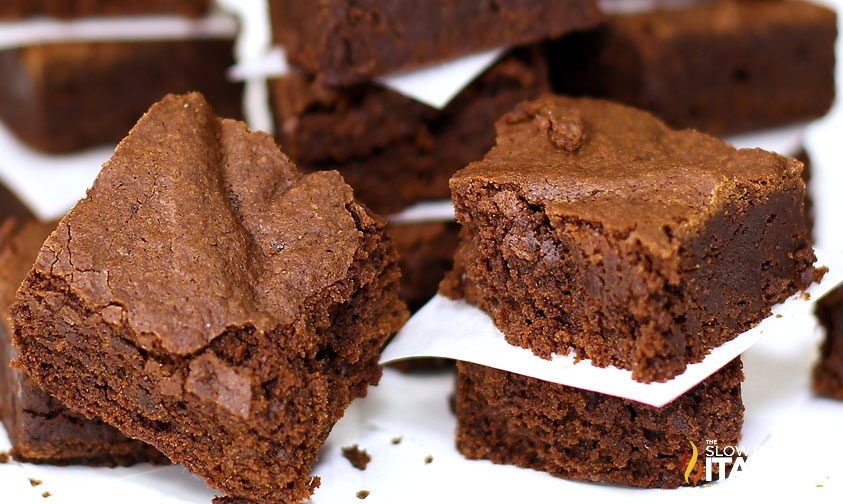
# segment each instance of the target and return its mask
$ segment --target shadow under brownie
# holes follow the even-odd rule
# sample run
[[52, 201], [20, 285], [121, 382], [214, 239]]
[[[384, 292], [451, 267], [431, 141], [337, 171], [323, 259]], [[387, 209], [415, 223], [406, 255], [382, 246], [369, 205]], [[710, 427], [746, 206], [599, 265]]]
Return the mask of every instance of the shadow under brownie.
[[815, 258], [803, 208], [806, 193], [801, 162], [757, 149], [738, 150], [712, 137], [691, 130], [673, 131], [645, 112], [604, 101], [547, 96], [524, 104], [498, 122], [498, 144], [481, 160], [458, 172], [450, 181], [458, 220], [463, 226], [454, 269], [442, 284], [442, 294], [462, 298], [489, 313], [509, 342], [527, 348], [544, 358], [573, 351], [578, 358], [590, 358], [595, 365], [628, 368], [639, 382], [664, 381], [681, 373], [688, 363], [700, 361], [712, 349], [742, 333], [767, 316], [771, 307], [813, 282]]
[[22, 372], [10, 366], [16, 354], [10, 340], [12, 330], [9, 319], [9, 309], [14, 300], [15, 292], [34, 262], [43, 242], [55, 228], [55, 223], [40, 223], [31, 218], [12, 217], [0, 220], [0, 312], [2, 316], [0, 323], [0, 416], [13, 446], [12, 455], [18, 461], [62, 465], [76, 464], [113, 466], [128, 465], [141, 462], [168, 463], [167, 459], [151, 447], [141, 442], [128, 439], [114, 428], [97, 419], [91, 420], [66, 408], [63, 404], [43, 391]]
[[383, 221], [357, 202], [337, 172], [301, 174], [267, 134], [249, 132], [242, 123], [217, 118], [201, 95], [170, 96], [153, 106], [121, 143], [85, 198], [65, 217], [47, 241], [21, 289], [13, 313], [19, 360], [37, 383], [75, 409], [102, 417], [125, 433], [149, 443], [230, 496], [262, 502], [295, 502], [307, 499], [320, 480], [309, 474], [321, 445], [352, 399], [365, 395], [368, 385], [378, 383], [381, 371], [378, 361], [382, 347], [408, 317], [399, 295], [397, 258]]

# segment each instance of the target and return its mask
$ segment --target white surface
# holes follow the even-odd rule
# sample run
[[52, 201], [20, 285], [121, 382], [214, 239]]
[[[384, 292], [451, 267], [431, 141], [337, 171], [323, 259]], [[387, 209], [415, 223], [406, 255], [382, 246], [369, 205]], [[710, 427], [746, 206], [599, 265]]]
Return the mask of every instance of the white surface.
[[0, 21], [0, 50], [40, 44], [68, 42], [124, 41], [175, 40], [186, 39], [219, 38], [233, 39], [237, 32], [237, 21], [230, 16], [216, 13], [205, 17], [195, 19], [176, 16], [147, 16], [100, 18], [84, 18], [72, 20], [62, 20], [41, 17], [20, 21]]
[[461, 300], [455, 301], [438, 295], [414, 315], [383, 352], [381, 363], [387, 363], [415, 357], [437, 357], [467, 361], [540, 379], [551, 382], [624, 398], [658, 407], [664, 406], [695, 386], [764, 338], [786, 339], [811, 312], [816, 300], [843, 282], [843, 253], [822, 254], [818, 251], [818, 265], [830, 268], [821, 283], [812, 285], [808, 290], [810, 297], [799, 294], [774, 307], [771, 315], [756, 326], [711, 351], [701, 362], [689, 365], [684, 373], [664, 383], [643, 383], [633, 380], [632, 372], [611, 366], [606, 368], [596, 367], [587, 359], [577, 362], [573, 354], [561, 356], [557, 354], [549, 361], [536, 356], [529, 350], [511, 345], [485, 312]]
[[394, 224], [406, 224], [430, 222], [451, 221], [455, 221], [454, 210], [451, 200], [438, 200], [436, 201], [424, 201], [407, 208], [399, 213], [388, 216], [389, 223]]

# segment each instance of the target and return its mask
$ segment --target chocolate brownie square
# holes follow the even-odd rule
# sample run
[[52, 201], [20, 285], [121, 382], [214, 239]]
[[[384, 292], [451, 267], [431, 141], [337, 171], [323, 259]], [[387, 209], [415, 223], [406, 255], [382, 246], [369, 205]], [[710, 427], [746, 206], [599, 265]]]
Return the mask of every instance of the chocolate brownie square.
[[[512, 373], [465, 362], [457, 362], [457, 449], [468, 459], [487, 459], [498, 464], [508, 464], [544, 471], [563, 478], [649, 488], [675, 488], [682, 485], [699, 483], [705, 472], [704, 447], [713, 440], [721, 447], [738, 445], [742, 429], [744, 409], [741, 397], [742, 365], [740, 357], [661, 409], [628, 400], [564, 386]], [[685, 476], [694, 446], [699, 450], [698, 464]]]
[[835, 62], [836, 14], [828, 8], [801, 1], [720, 1], [641, 13], [610, 16], [606, 25], [593, 32], [564, 37], [548, 47], [555, 93], [605, 98], [649, 110], [675, 128], [691, 127], [719, 135], [762, 129], [817, 118], [828, 111], [835, 98], [834, 68]]
[[331, 0], [319, 2], [304, 2], [297, 0], [269, 0], [274, 39], [285, 48], [289, 61], [322, 83], [336, 86], [364, 82], [380, 75], [444, 61], [472, 53], [499, 47], [515, 47], [562, 35], [571, 31], [589, 29], [604, 21], [596, 0], [432, 0], [425, 2], [411, 2], [400, 0]]
[[421, 200], [449, 198], [448, 180], [455, 171], [480, 158], [494, 143], [494, 122], [522, 100], [535, 98], [549, 89], [545, 63], [539, 50], [529, 48], [515, 51], [490, 68], [441, 111], [428, 106], [374, 83], [340, 88], [324, 86], [300, 74], [294, 74], [272, 82], [271, 87], [277, 126], [277, 140], [299, 166], [309, 170], [334, 169], [340, 171], [362, 201], [379, 213], [395, 213]]
[[0, 119], [23, 141], [34, 148], [45, 152], [62, 153], [119, 141], [149, 106], [170, 92], [202, 91], [220, 112], [232, 117], [241, 117], [242, 85], [228, 82], [226, 72], [234, 62], [232, 41], [221, 39], [138, 42], [81, 42], [39, 45], [0, 51]]
[[455, 222], [442, 221], [399, 224], [394, 224], [390, 226], [399, 259], [399, 264], [401, 271], [401, 297], [407, 304], [411, 312], [420, 308], [436, 294], [440, 282], [447, 272], [452, 269], [454, 253], [458, 245], [459, 225]]
[[213, 0], [4, 0], [0, 5], [0, 19], [10, 19], [32, 16], [50, 16], [62, 18], [74, 18], [88, 16], [120, 16], [158, 14], [177, 14], [189, 16], [197, 16], [207, 12]]
[[182, 96], [170, 95], [150, 109], [117, 148], [86, 197], [63, 220], [47, 240], [20, 290], [12, 314], [20, 365], [43, 388], [74, 409], [90, 416], [97, 415], [129, 436], [147, 442], [227, 495], [262, 502], [297, 502], [308, 498], [320, 481], [309, 474], [321, 445], [352, 399], [362, 396], [381, 376], [380, 350], [407, 318], [406, 306], [400, 301], [398, 261], [383, 220], [358, 203], [338, 172], [300, 173], [267, 134], [249, 132], [241, 122], [218, 118], [199, 93]]
[[817, 317], [827, 333], [820, 349], [820, 358], [814, 370], [813, 379], [813, 387], [818, 394], [836, 399], [843, 400], [843, 287], [839, 287], [819, 300], [816, 310]]
[[731, 339], [769, 315], [772, 306], [811, 284], [814, 278], [812, 241], [803, 213], [805, 191], [801, 162], [757, 149], [738, 150], [714, 138], [692, 130], [674, 131], [646, 112], [599, 100], [547, 96], [525, 103], [499, 121], [497, 144], [483, 159], [458, 172], [450, 181], [458, 220], [463, 226], [454, 268], [440, 287], [447, 296], [464, 299], [489, 313], [510, 343], [525, 347], [544, 358], [571, 352], [601, 367], [612, 365], [632, 371], [634, 379], [646, 382], [667, 380], [683, 372], [687, 364], [702, 360], [710, 350]]
[[55, 228], [55, 223], [40, 223], [31, 218], [9, 218], [4, 220], [0, 226], [0, 322], [0, 417], [13, 444], [12, 456], [21, 461], [58, 465], [75, 464], [115, 466], [144, 462], [167, 463], [166, 458], [148, 445], [125, 437], [112, 427], [97, 419], [91, 420], [64, 407], [61, 403], [44, 392], [24, 374], [11, 367], [10, 363], [16, 356], [10, 340], [11, 330], [9, 318], [9, 309], [14, 300], [16, 290], [34, 262], [43, 242]]

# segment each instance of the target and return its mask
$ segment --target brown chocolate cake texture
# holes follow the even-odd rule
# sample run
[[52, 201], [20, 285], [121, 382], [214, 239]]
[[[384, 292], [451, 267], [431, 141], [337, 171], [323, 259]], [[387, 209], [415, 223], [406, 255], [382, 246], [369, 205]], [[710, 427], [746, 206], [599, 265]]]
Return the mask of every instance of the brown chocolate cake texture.
[[489, 313], [510, 343], [530, 349], [540, 357], [571, 353], [600, 367], [611, 365], [631, 371], [638, 382], [665, 381], [683, 372], [687, 364], [702, 360], [710, 350], [731, 339], [769, 315], [771, 307], [812, 283], [814, 276], [812, 243], [802, 210], [806, 191], [800, 162], [758, 149], [738, 150], [714, 138], [694, 131], [674, 131], [647, 113], [605, 101], [548, 96], [521, 105], [498, 123], [498, 144], [481, 160], [458, 172], [450, 181], [458, 220], [463, 227], [454, 269], [442, 284], [442, 293], [465, 300]]
[[12, 19], [33, 16], [51, 16], [61, 18], [74, 18], [92, 16], [117, 16], [140, 15], [175, 14], [194, 16], [200, 15], [208, 11], [212, 4], [213, 0], [4, 0], [0, 5], [0, 19]]
[[320, 480], [309, 473], [321, 446], [348, 404], [380, 379], [380, 349], [405, 321], [408, 312], [398, 297], [399, 274], [396, 255], [382, 219], [357, 202], [337, 172], [301, 173], [266, 134], [249, 132], [241, 122], [217, 118], [200, 94], [183, 96], [169, 96], [153, 106], [117, 148], [86, 197], [63, 220], [46, 241], [21, 288], [12, 313], [20, 366], [44, 389], [86, 416], [98, 415], [127, 435], [147, 442], [231, 497], [263, 502], [295, 502], [307, 499]]
[[60, 465], [76, 464], [113, 466], [118, 465], [129, 465], [139, 462], [168, 463], [167, 459], [147, 444], [127, 438], [114, 428], [97, 419], [91, 420], [67, 408], [60, 402], [43, 391], [25, 374], [9, 365], [16, 355], [10, 339], [12, 331], [9, 318], [9, 309], [14, 300], [16, 290], [32, 266], [45, 239], [55, 228], [55, 223], [40, 223], [29, 217], [2, 217], [0, 227], [0, 326], [0, 419], [5, 427], [13, 447], [12, 456], [19, 461]]
[[699, 129], [718, 136], [756, 130], [818, 118], [828, 111], [835, 98], [835, 40], [837, 33], [836, 13], [829, 8], [803, 1], [720, 0], [712, 2], [698, 2], [645, 12], [609, 16], [606, 25], [593, 31], [564, 37], [547, 46], [555, 93], [605, 98], [648, 110], [674, 127]]
[[819, 301], [816, 309], [816, 313], [822, 326], [826, 330], [826, 335], [820, 350], [820, 358], [814, 370], [813, 379], [814, 390], [821, 395], [843, 401], [843, 287], [838, 287]]

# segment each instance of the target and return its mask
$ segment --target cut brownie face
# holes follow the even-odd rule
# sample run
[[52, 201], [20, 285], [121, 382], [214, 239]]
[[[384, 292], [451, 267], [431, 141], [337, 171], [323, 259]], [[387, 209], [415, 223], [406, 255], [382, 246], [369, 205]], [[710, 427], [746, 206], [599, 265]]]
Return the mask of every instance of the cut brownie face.
[[[672, 488], [700, 481], [705, 472], [703, 451], [708, 441], [716, 441], [719, 447], [736, 446], [740, 438], [744, 409], [741, 397], [742, 365], [739, 358], [661, 409], [627, 400], [581, 390], [470, 363], [458, 362], [456, 406], [458, 450], [468, 459], [486, 459], [499, 464], [509, 464], [544, 471], [556, 476], [585, 481], [653, 488]], [[685, 474], [692, 450], [691, 442], [700, 449], [699, 464], [692, 468], [686, 484]]]
[[673, 131], [645, 112], [598, 100], [548, 96], [521, 105], [498, 123], [498, 143], [482, 161], [473, 163], [450, 179], [457, 219], [463, 226], [454, 269], [442, 284], [444, 294], [462, 298], [488, 312], [511, 343], [524, 347], [545, 358], [573, 351], [578, 358], [589, 358], [597, 366], [613, 365], [631, 370], [636, 381], [663, 381], [682, 373], [688, 363], [700, 361], [710, 350], [753, 326], [770, 313], [770, 307], [812, 283], [814, 254], [803, 212], [805, 193], [801, 162], [757, 149], [738, 150], [714, 138], [694, 131]]
[[843, 287], [839, 287], [819, 301], [816, 310], [817, 315], [826, 332], [826, 337], [820, 349], [820, 359], [814, 370], [813, 381], [815, 391], [819, 394], [836, 399], [843, 400]]
[[64, 407], [61, 403], [44, 392], [25, 375], [9, 365], [16, 356], [10, 340], [9, 308], [14, 300], [15, 292], [34, 262], [43, 242], [55, 228], [55, 224], [40, 223], [31, 218], [7, 218], [0, 226], [0, 322], [0, 417], [6, 429], [13, 446], [12, 455], [19, 461], [56, 464], [115, 465], [127, 465], [139, 462], [167, 463], [166, 458], [148, 445], [126, 438], [115, 429], [99, 420], [89, 420], [83, 416]]
[[196, 16], [205, 13], [210, 7], [213, 0], [51, 0], [4, 0], [0, 5], [0, 19], [10, 19], [32, 16], [50, 16], [62, 18], [72, 18], [88, 16], [122, 16], [156, 14], [177, 14], [191, 16]]
[[594, 32], [564, 37], [548, 47], [555, 91], [562, 94], [602, 97], [649, 110], [674, 127], [691, 127], [718, 135], [762, 129], [819, 117], [828, 111], [835, 98], [834, 72], [835, 60], [836, 17], [834, 11], [814, 4], [796, 1], [720, 1], [637, 14], [610, 16], [608, 24]]
[[319, 2], [304, 2], [297, 0], [269, 0], [274, 39], [283, 46], [291, 63], [302, 68], [321, 82], [330, 85], [347, 85], [366, 81], [391, 72], [440, 62], [475, 52], [501, 47], [515, 47], [562, 35], [571, 31], [592, 28], [604, 20], [596, 0], [433, 0], [425, 2], [409, 2], [401, 0], [331, 0]]
[[201, 95], [169, 96], [151, 108], [119, 145], [86, 197], [64, 218], [44, 246], [20, 290], [13, 315], [20, 364], [40, 386], [76, 410], [101, 417], [131, 437], [144, 440], [230, 496], [262, 502], [297, 502], [308, 497], [319, 481], [308, 474], [324, 440], [351, 400], [364, 394], [380, 378], [379, 352], [405, 320], [408, 312], [399, 298], [399, 274], [396, 255], [382, 220], [354, 200], [352, 190], [335, 171], [302, 175], [268, 135], [249, 132], [241, 122], [218, 119]]
[[336, 169], [341, 172], [358, 197], [377, 212], [394, 213], [424, 199], [445, 199], [449, 197], [448, 180], [455, 171], [480, 158], [494, 143], [494, 122], [521, 101], [537, 97], [549, 89], [545, 63], [538, 50], [526, 49], [513, 52], [484, 73], [443, 110], [437, 110], [376, 84], [365, 84], [343, 88], [325, 87], [297, 73], [272, 82], [271, 87], [278, 128], [278, 141], [299, 166], [309, 170]]
[[68, 43], [40, 45], [0, 51], [0, 118], [21, 140], [38, 150], [57, 153], [73, 151], [97, 145], [118, 142], [150, 106], [169, 92], [202, 91], [215, 108], [227, 116], [240, 117], [242, 85], [228, 82], [225, 76], [233, 61], [232, 40], [181, 40], [181, 41]]

